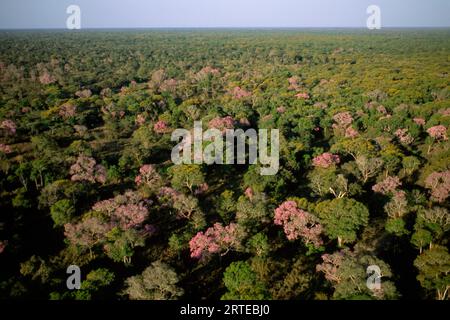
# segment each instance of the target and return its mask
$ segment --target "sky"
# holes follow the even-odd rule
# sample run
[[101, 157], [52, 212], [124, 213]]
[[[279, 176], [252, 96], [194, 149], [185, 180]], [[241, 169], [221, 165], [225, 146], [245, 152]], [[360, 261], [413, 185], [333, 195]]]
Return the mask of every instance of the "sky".
[[81, 28], [186, 28], [244, 27], [365, 27], [368, 16], [366, 10], [369, 5], [378, 5], [381, 10], [381, 27], [450, 27], [450, 0], [124, 0], [0, 0], [0, 29], [65, 28], [68, 16], [66, 10], [69, 5], [78, 5], [81, 10]]

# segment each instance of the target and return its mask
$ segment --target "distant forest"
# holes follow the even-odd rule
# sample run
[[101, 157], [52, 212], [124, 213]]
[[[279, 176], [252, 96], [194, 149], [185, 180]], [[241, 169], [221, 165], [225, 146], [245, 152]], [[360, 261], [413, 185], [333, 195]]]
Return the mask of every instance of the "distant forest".
[[[424, 299], [448, 300], [450, 295], [449, 215], [450, 171], [450, 29], [386, 29], [375, 31], [351, 29], [229, 30], [201, 30], [0, 31], [0, 299], [98, 300], [161, 299], [259, 300]], [[219, 165], [173, 163], [171, 134], [176, 128], [192, 129], [195, 121], [201, 121], [205, 129], [278, 129], [280, 133], [280, 167], [277, 175], [260, 175], [261, 164]], [[66, 284], [70, 264], [81, 267], [81, 289], [69, 290]]]

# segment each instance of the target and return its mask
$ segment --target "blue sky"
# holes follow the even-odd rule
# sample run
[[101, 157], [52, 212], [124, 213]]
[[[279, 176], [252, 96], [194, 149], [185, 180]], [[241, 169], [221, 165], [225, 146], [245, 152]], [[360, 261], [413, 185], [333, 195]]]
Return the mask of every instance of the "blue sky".
[[129, 28], [152, 27], [365, 27], [367, 18], [366, 9], [371, 3], [381, 7], [383, 27], [450, 27], [450, 0], [125, 0], [0, 0], [0, 29], [35, 28], [65, 28], [67, 19], [66, 8], [73, 3], [81, 7], [81, 28]]

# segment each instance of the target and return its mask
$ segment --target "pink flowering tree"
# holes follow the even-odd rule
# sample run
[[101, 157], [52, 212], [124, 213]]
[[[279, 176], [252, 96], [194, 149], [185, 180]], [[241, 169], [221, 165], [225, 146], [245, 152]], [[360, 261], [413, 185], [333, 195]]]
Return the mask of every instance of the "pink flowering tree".
[[299, 92], [301, 93], [298, 93], [294, 96], [298, 99], [306, 100], [310, 99], [310, 95], [308, 93], [304, 92]]
[[220, 130], [223, 134], [225, 133], [227, 129], [233, 129], [234, 127], [235, 122], [233, 118], [234, 117], [228, 116], [224, 117], [217, 117], [208, 122], [208, 127]]
[[71, 181], [87, 181], [93, 183], [98, 182], [102, 184], [106, 183], [106, 170], [104, 166], [96, 164], [95, 159], [86, 156], [81, 154], [77, 159], [76, 163], [70, 167]]
[[402, 185], [402, 184], [399, 178], [395, 176], [395, 177], [388, 176], [382, 181], [376, 184], [372, 187], [372, 190], [377, 193], [380, 193], [384, 195], [392, 194], [396, 191], [398, 190], [396, 189]]
[[138, 228], [148, 217], [149, 213], [147, 208], [147, 204], [137, 192], [127, 191], [125, 194], [116, 196], [116, 197], [98, 202], [92, 208], [93, 211], [105, 214], [109, 223], [113, 227], [118, 227], [123, 230], [134, 228]]
[[135, 123], [139, 126], [140, 126], [144, 125], [146, 121], [146, 117], [145, 114], [138, 114], [135, 120]]
[[76, 105], [73, 104], [69, 102], [65, 102], [59, 109], [59, 114], [61, 117], [66, 119], [67, 118], [73, 117], [76, 115], [77, 109]]
[[219, 253], [224, 255], [231, 250], [239, 250], [241, 247], [241, 242], [245, 235], [242, 229], [236, 224], [232, 223], [225, 227], [218, 223], [217, 223], [212, 227], [208, 228], [205, 232], [199, 232], [191, 239], [189, 243], [191, 255], [192, 258], [204, 260], [214, 254]]
[[335, 165], [340, 163], [340, 159], [338, 155], [336, 155], [327, 152], [320, 155], [314, 158], [313, 159], [313, 165], [316, 167], [324, 168], [328, 168]]
[[429, 145], [428, 151], [428, 155], [431, 152], [434, 141], [435, 142], [445, 141], [448, 140], [447, 132], [447, 128], [445, 126], [441, 125], [437, 125], [437, 126], [430, 127], [427, 131], [427, 132], [432, 139], [433, 142]]
[[154, 233], [154, 228], [150, 225], [144, 225], [145, 220], [148, 218], [148, 201], [143, 200], [139, 193], [129, 191], [116, 197], [98, 202], [92, 208], [92, 212], [86, 215], [77, 223], [69, 223], [64, 226], [65, 230], [65, 235], [71, 244], [82, 249], [89, 249], [91, 256], [93, 247], [101, 247], [106, 254], [115, 261], [122, 261], [125, 263], [129, 263], [134, 252], [133, 247], [144, 245], [144, 239]]
[[442, 172], [434, 172], [429, 175], [425, 180], [425, 187], [430, 190], [432, 200], [442, 203], [447, 199], [450, 193], [450, 170]]
[[359, 136], [359, 132], [352, 127], [348, 127], [345, 131], [345, 137], [348, 138], [355, 138]]
[[238, 100], [250, 97], [251, 95], [251, 93], [247, 91], [246, 90], [241, 88], [242, 87], [237, 86], [232, 89], [231, 92], [230, 92], [233, 98]]
[[345, 135], [346, 131], [351, 125], [353, 122], [353, 118], [350, 112], [342, 112], [340, 113], [334, 114], [333, 119], [335, 123], [332, 126], [335, 131], [335, 134], [341, 136]]
[[46, 69], [39, 77], [39, 79], [40, 83], [46, 85], [51, 84], [56, 82], [56, 78], [50, 74]]
[[0, 153], [8, 154], [12, 152], [12, 150], [10, 146], [9, 145], [1, 144], [0, 145]]
[[340, 266], [341, 266], [344, 259], [344, 254], [341, 252], [337, 252], [332, 254], [323, 254], [322, 257], [323, 263], [316, 266], [316, 271], [324, 273], [325, 278], [329, 281], [333, 283], [337, 283], [341, 281], [341, 277], [338, 272]]
[[169, 128], [167, 123], [165, 121], [161, 120], [154, 124], [153, 128], [156, 133], [162, 134], [167, 132]]
[[320, 247], [323, 243], [321, 236], [323, 229], [319, 223], [317, 218], [311, 214], [297, 207], [296, 201], [286, 201], [279, 206], [275, 211], [274, 222], [277, 225], [283, 226], [285, 234], [289, 240], [295, 240], [301, 238], [307, 246], [311, 245], [316, 248]]
[[135, 184], [136, 182], [137, 186], [145, 185], [149, 187], [156, 187], [156, 188], [160, 186], [162, 182], [161, 177], [158, 173], [153, 165], [147, 164], [142, 166], [139, 170], [139, 175], [137, 175], [135, 179]]
[[394, 135], [397, 137], [401, 144], [406, 145], [410, 145], [413, 141], [414, 143], [414, 138], [408, 133], [408, 129], [399, 129], [395, 131]]
[[300, 80], [298, 76], [293, 76], [288, 79], [288, 81], [289, 85], [288, 90], [293, 91], [298, 91], [300, 88], [298, 81], [299, 83], [299, 79]]
[[413, 120], [417, 125], [422, 126], [422, 127], [426, 125], [426, 120], [422, 118], [417, 117], [413, 119]]
[[4, 240], [2, 241], [0, 241], [0, 254], [3, 253], [8, 243], [8, 241]]
[[16, 133], [16, 128], [17, 130], [16, 124], [11, 120], [3, 120], [0, 125], [0, 128], [5, 130], [8, 134], [13, 135]]

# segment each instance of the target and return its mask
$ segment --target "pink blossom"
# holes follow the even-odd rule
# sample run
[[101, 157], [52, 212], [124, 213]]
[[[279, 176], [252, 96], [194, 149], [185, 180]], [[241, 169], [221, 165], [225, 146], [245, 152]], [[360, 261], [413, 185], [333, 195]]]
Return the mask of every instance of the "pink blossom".
[[8, 243], [8, 241], [4, 240], [2, 241], [0, 241], [0, 254], [3, 253]]
[[316, 102], [314, 105], [314, 107], [324, 110], [324, 109], [328, 108], [328, 105], [324, 102]]
[[139, 171], [139, 175], [135, 177], [135, 181], [138, 186], [144, 184], [150, 187], [155, 186], [159, 184], [161, 180], [160, 176], [156, 170], [153, 165], [147, 164], [141, 167]]
[[252, 199], [254, 196], [254, 192], [252, 188], [251, 187], [247, 187], [244, 193], [245, 195], [245, 197], [246, 195], [248, 199], [252, 200]]
[[76, 115], [77, 107], [74, 105], [68, 102], [64, 104], [59, 108], [59, 115], [64, 118], [68, 118], [72, 117]]
[[82, 89], [84, 90], [80, 90], [75, 93], [75, 95], [79, 97], [80, 98], [88, 98], [92, 96], [92, 94], [91, 90], [87, 89]]
[[298, 99], [306, 99], [304, 100], [310, 99], [310, 97], [308, 93], [302, 92], [304, 93], [298, 93], [294, 96]]
[[138, 126], [141, 126], [145, 124], [146, 120], [146, 118], [144, 114], [141, 114], [137, 115], [137, 116], [135, 121]]
[[414, 118], [413, 120], [417, 125], [421, 126], [425, 126], [426, 122], [426, 120], [422, 118]]
[[319, 272], [323, 272], [325, 275], [325, 277], [328, 281], [337, 283], [341, 280], [338, 274], [339, 267], [340, 267], [343, 261], [344, 255], [342, 252], [337, 252], [333, 254], [326, 254], [322, 255], [322, 257], [323, 263], [319, 265], [316, 266], [316, 270]]
[[444, 202], [448, 197], [450, 193], [450, 170], [442, 172], [434, 172], [429, 175], [425, 180], [425, 187], [431, 190], [432, 199], [438, 202]]
[[398, 129], [394, 134], [399, 140], [402, 144], [407, 145], [411, 144], [414, 140], [414, 138], [408, 133], [408, 129]]
[[166, 122], [162, 120], [159, 121], [155, 123], [153, 128], [156, 133], [161, 133], [159, 134], [166, 133], [168, 129], [168, 126]]
[[388, 113], [386, 108], [382, 105], [380, 105], [377, 107], [377, 111], [381, 113], [386, 115]]
[[353, 128], [352, 127], [348, 127], [345, 132], [345, 137], [348, 138], [354, 138], [358, 136], [359, 136], [359, 132]]
[[195, 195], [199, 195], [203, 194], [208, 191], [209, 187], [210, 186], [206, 183], [202, 183], [204, 184], [200, 184], [195, 190], [194, 193]]
[[178, 81], [174, 79], [170, 79], [166, 80], [161, 84], [160, 89], [161, 92], [167, 91], [168, 92], [175, 92], [176, 89], [178, 85]]
[[446, 127], [442, 125], [437, 125], [439, 126], [434, 126], [428, 129], [427, 132], [433, 139], [438, 140], [448, 140], [448, 138], [446, 134], [447, 130], [447, 128]]
[[376, 184], [371, 189], [375, 192], [380, 193], [385, 195], [390, 194], [396, 191], [398, 187], [400, 187], [402, 184], [399, 178], [395, 176], [396, 177], [387, 176], [383, 181]]
[[297, 76], [293, 76], [288, 79], [289, 85], [288, 90], [294, 91], [298, 91], [299, 90], [299, 86], [298, 81], [300, 80]]
[[221, 117], [217, 117], [208, 122], [208, 127], [210, 128], [214, 128], [219, 130], [223, 132], [221, 133], [225, 133], [226, 131], [226, 129], [233, 129], [235, 121], [234, 120], [231, 116], [227, 116], [222, 118]]
[[71, 166], [70, 171], [72, 181], [88, 181], [92, 183], [98, 182], [102, 184], [106, 182], [106, 169], [101, 165], [97, 165], [95, 159], [88, 157], [84, 155], [79, 155], [75, 164]]
[[212, 68], [211, 66], [207, 66], [203, 68], [195, 75], [195, 77], [197, 80], [201, 80], [205, 78], [210, 75], [215, 76], [219, 74], [221, 74], [220, 73], [219, 69]]
[[333, 165], [338, 164], [340, 163], [340, 159], [338, 155], [336, 155], [326, 152], [328, 153], [322, 153], [324, 154], [318, 156], [313, 159], [313, 164], [314, 166], [324, 168], [328, 168]]
[[191, 255], [192, 258], [203, 259], [212, 254], [230, 250], [231, 249], [237, 249], [240, 245], [241, 240], [243, 235], [237, 224], [233, 223], [224, 227], [221, 224], [217, 223], [212, 227], [208, 228], [205, 232], [199, 232], [191, 239], [189, 243]]
[[246, 98], [251, 96], [251, 93], [245, 90], [238, 86], [232, 89], [231, 94], [235, 99], [241, 99]]
[[283, 106], [281, 106], [276, 109], [278, 113], [285, 113], [286, 112], [286, 108]]
[[124, 230], [135, 228], [142, 224], [147, 218], [149, 213], [145, 203], [139, 195], [135, 192], [128, 191], [125, 194], [116, 196], [116, 197], [98, 202], [92, 207], [93, 211], [105, 213], [109, 219], [109, 224], [114, 227], [118, 227]]
[[12, 150], [10, 146], [9, 145], [1, 144], [0, 145], [0, 152], [2, 152], [6, 154], [8, 154], [12, 152]]
[[73, 244], [87, 247], [91, 247], [105, 239], [106, 234], [114, 227], [107, 223], [105, 223], [94, 217], [90, 217], [92, 218], [85, 219], [80, 222], [75, 224], [69, 223], [64, 225], [65, 230], [64, 234], [69, 241]]
[[7, 130], [10, 134], [14, 135], [16, 132], [16, 128], [17, 128], [15, 123], [11, 120], [3, 120], [0, 126], [0, 128]]
[[335, 121], [337, 126], [342, 128], [346, 128], [353, 123], [353, 118], [350, 112], [342, 112], [333, 116], [333, 120]]
[[323, 231], [322, 227], [314, 216], [303, 210], [298, 208], [296, 202], [292, 201], [286, 201], [279, 206], [275, 211], [274, 224], [283, 226], [285, 234], [289, 240], [295, 240], [301, 237], [307, 245], [311, 243], [316, 247], [322, 246], [323, 242], [320, 236]]
[[40, 75], [39, 79], [40, 83], [45, 85], [52, 84], [52, 83], [56, 82], [55, 76], [54, 78], [46, 69], [42, 75]]

